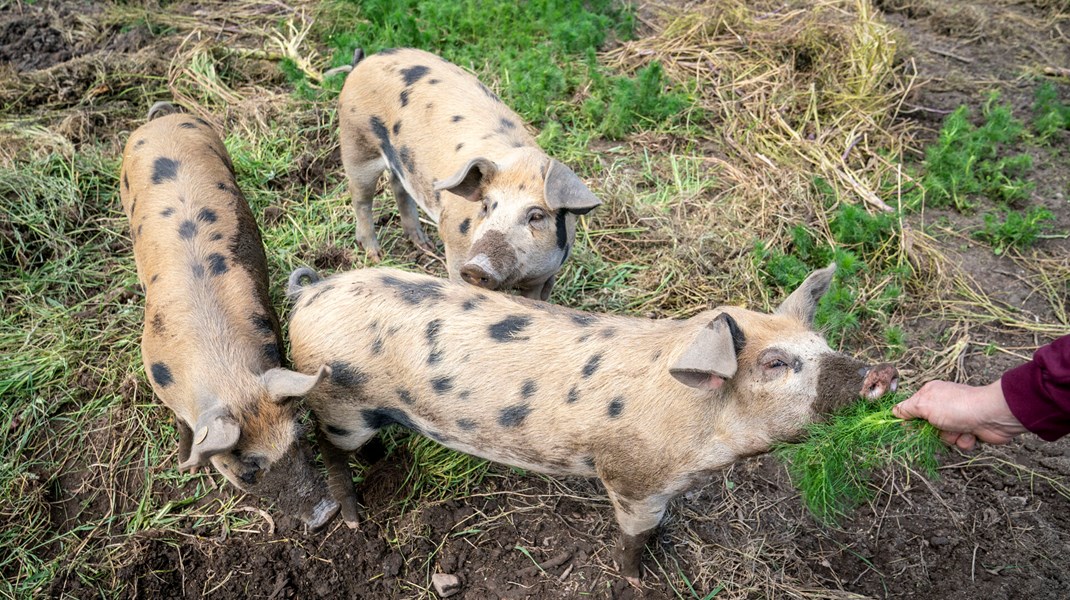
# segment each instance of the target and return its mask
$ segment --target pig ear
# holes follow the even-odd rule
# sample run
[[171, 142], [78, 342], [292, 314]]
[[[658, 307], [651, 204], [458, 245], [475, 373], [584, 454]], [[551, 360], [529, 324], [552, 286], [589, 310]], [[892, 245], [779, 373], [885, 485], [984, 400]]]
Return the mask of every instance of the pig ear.
[[193, 438], [189, 458], [178, 467], [183, 471], [206, 464], [212, 456], [232, 450], [237, 444], [240, 436], [240, 428], [237, 422], [226, 408], [218, 407], [209, 410], [201, 414], [193, 430]]
[[261, 380], [274, 401], [278, 403], [282, 402], [289, 398], [304, 396], [331, 374], [331, 368], [324, 364], [315, 375], [308, 375], [281, 368], [274, 368], [267, 371], [261, 376]]
[[568, 167], [559, 161], [551, 159], [551, 163], [548, 170], [545, 181], [545, 198], [548, 206], [554, 210], [563, 209], [576, 214], [585, 214], [601, 204], [600, 199], [593, 194], [576, 174]]
[[474, 202], [481, 200], [483, 187], [492, 180], [498, 171], [497, 166], [494, 162], [482, 157], [478, 157], [471, 160], [451, 177], [445, 180], [434, 183], [433, 191], [448, 191]]
[[737, 354], [744, 344], [744, 337], [736, 322], [726, 313], [722, 313], [702, 329], [668, 371], [677, 381], [693, 388], [709, 390], [716, 389], [733, 376], [737, 369]]
[[774, 313], [794, 317], [811, 326], [820, 300], [828, 290], [836, 269], [836, 263], [831, 263], [828, 267], [812, 272], [802, 284], [785, 299]]

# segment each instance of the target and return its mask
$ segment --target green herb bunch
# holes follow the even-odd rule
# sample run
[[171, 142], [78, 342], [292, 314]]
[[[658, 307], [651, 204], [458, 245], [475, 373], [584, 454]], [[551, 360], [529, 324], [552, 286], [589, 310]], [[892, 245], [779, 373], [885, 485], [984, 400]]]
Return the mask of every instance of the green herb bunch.
[[875, 471], [887, 467], [900, 467], [918, 470], [926, 476], [936, 476], [937, 455], [945, 449], [937, 429], [927, 422], [919, 420], [907, 423], [892, 414], [891, 407], [910, 395], [902, 392], [884, 397], [876, 403], [860, 401], [832, 415], [825, 421], [810, 425], [801, 441], [779, 445], [774, 451], [775, 455], [785, 462], [794, 485], [800, 490], [804, 502], [813, 515], [824, 523], [835, 523], [850, 510], [872, 497], [873, 491], [870, 481]]

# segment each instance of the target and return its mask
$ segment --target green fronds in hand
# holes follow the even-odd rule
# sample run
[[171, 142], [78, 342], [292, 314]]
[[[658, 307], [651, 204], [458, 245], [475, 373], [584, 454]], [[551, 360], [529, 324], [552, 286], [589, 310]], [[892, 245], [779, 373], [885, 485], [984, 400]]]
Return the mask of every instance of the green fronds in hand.
[[796, 443], [782, 444], [773, 451], [785, 463], [794, 485], [800, 490], [804, 503], [816, 518], [825, 523], [835, 523], [851, 509], [872, 497], [873, 489], [870, 480], [878, 469], [900, 467], [919, 471], [926, 476], [935, 476], [938, 455], [944, 448], [935, 427], [923, 421], [907, 423], [892, 415], [891, 407], [910, 395], [901, 392], [885, 397], [876, 404], [860, 401], [821, 422], [809, 425], [805, 438]]

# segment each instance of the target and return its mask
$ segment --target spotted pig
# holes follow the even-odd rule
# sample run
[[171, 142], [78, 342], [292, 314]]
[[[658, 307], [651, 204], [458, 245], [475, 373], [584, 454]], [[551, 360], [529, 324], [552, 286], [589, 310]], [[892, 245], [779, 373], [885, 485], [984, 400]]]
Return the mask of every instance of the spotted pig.
[[149, 120], [132, 134], [124, 151], [120, 179], [122, 206], [129, 219], [138, 275], [146, 294], [142, 357], [154, 393], [175, 413], [179, 435], [179, 469], [193, 471], [210, 461], [236, 487], [274, 501], [278, 506], [315, 528], [336, 514], [339, 504], [328, 495], [323, 476], [313, 467], [292, 400], [309, 392], [330, 373], [327, 367], [306, 375], [283, 368], [279, 322], [268, 297], [266, 260], [258, 229], [248, 204], [236, 184], [231, 161], [219, 137], [207, 121], [180, 112], [167, 103], [158, 103], [149, 111]]
[[594, 209], [601, 202], [568, 167], [544, 154], [517, 115], [471, 74], [433, 54], [413, 49], [384, 50], [365, 59], [359, 49], [340, 96], [339, 115], [342, 158], [356, 214], [357, 239], [375, 262], [382, 256], [373, 226], [372, 201], [380, 174], [388, 169], [404, 232], [419, 248], [434, 251], [419, 221], [417, 204], [437, 225], [444, 244], [449, 277], [489, 289], [518, 289], [524, 296], [546, 300], [574, 240], [577, 216]]
[[316, 416], [330, 484], [348, 525], [357, 526], [356, 502], [346, 456], [384, 427], [397, 423], [461, 452], [538, 472], [599, 477], [608, 493], [623, 535], [616, 554], [624, 577], [637, 584], [642, 549], [671, 498], [739, 458], [767, 451], [774, 441], [792, 438], [808, 423], [861, 395], [874, 398], [897, 386], [897, 372], [890, 363], [872, 367], [831, 350], [821, 335], [810, 328], [819, 298], [827, 291], [835, 266], [814, 272], [771, 315], [723, 305], [685, 320], [657, 320], [581, 312], [396, 270], [372, 269], [350, 272], [301, 286], [302, 279], [315, 277], [307, 268], [292, 273], [290, 295], [297, 297], [289, 325], [295, 368], [311, 372], [324, 362], [332, 367], [332, 377], [305, 397]]

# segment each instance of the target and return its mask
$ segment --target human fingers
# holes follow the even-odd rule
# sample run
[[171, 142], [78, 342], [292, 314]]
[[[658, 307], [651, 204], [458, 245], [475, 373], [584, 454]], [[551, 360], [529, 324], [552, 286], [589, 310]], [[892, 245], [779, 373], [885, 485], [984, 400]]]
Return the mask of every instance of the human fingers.
[[976, 437], [970, 433], [964, 433], [959, 436], [955, 443], [957, 447], [963, 450], [972, 450], [976, 443]]
[[948, 431], [944, 431], [940, 430], [939, 435], [940, 439], [947, 445], [957, 445], [958, 440], [962, 434], [958, 432]]

